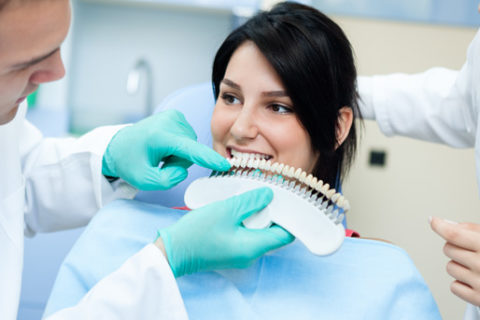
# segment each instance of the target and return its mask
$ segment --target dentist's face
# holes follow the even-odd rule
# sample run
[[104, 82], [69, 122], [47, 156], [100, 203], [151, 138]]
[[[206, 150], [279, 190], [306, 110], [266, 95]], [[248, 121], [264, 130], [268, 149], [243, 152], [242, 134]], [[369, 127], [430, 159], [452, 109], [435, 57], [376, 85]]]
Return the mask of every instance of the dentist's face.
[[213, 148], [219, 153], [227, 158], [244, 154], [254, 154], [258, 157], [300, 168], [308, 172], [312, 171], [318, 158], [318, 153], [312, 149], [310, 137], [299, 121], [295, 113], [295, 108], [283, 85], [281, 80], [273, 68], [253, 42], [247, 41], [240, 46], [233, 54], [227, 67], [224, 78], [220, 85], [220, 91], [211, 122], [211, 128], [213, 139]]
[[65, 71], [60, 55], [60, 46], [68, 32], [70, 21], [70, 4], [68, 0], [36, 0], [20, 2], [13, 0], [0, 12], [0, 125], [7, 123], [13, 119], [21, 102], [31, 93], [35, 91], [39, 84], [63, 78]]

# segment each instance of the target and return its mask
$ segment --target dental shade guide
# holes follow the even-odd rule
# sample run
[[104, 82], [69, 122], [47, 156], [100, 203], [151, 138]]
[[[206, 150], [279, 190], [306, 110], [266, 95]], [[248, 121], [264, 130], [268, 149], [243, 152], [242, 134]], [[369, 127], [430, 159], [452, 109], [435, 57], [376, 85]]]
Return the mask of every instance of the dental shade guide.
[[232, 166], [229, 172], [213, 172], [211, 176], [195, 180], [188, 187], [185, 194], [185, 204], [191, 209], [196, 209], [213, 202], [220, 201], [256, 188], [268, 186], [273, 190], [274, 196], [272, 202], [265, 208], [242, 222], [247, 228], [256, 229], [267, 228], [274, 223], [284, 228], [298, 239], [313, 253], [317, 255], [326, 255], [332, 253], [340, 247], [345, 236], [345, 230], [342, 223], [344, 216], [340, 209], [346, 213], [350, 208], [349, 202], [339, 193], [322, 181], [303, 171], [283, 164], [257, 159], [234, 158], [229, 160]]

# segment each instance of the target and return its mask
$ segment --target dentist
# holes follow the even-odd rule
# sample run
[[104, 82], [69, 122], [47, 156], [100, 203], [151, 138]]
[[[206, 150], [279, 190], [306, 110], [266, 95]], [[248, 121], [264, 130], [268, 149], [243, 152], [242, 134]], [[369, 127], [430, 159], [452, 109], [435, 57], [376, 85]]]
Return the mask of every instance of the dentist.
[[[101, 206], [116, 198], [131, 198], [135, 193], [134, 187], [146, 190], [168, 189], [186, 177], [188, 167], [194, 163], [219, 171], [229, 170], [228, 162], [212, 150], [196, 142], [196, 135], [180, 113], [174, 111], [158, 114], [131, 126], [118, 126], [98, 128], [78, 139], [44, 139], [38, 129], [25, 120], [26, 107], [25, 98], [41, 84], [62, 78], [65, 72], [60, 55], [60, 46], [67, 34], [70, 22], [70, 4], [68, 0], [0, 0], [0, 319], [16, 320], [20, 293], [23, 258], [23, 235], [84, 226]], [[191, 212], [163, 233], [165, 239], [159, 238], [141, 250], [121, 267], [94, 287], [78, 305], [51, 315], [50, 319], [188, 319], [175, 279], [183, 274], [212, 269], [244, 267], [266, 252], [291, 242], [292, 238], [284, 229], [246, 230], [241, 225], [241, 220], [266, 206], [273, 199], [270, 189], [259, 189]], [[162, 160], [163, 167], [157, 167]]]
[[[460, 148], [475, 148], [477, 182], [480, 187], [480, 132], [478, 128], [480, 124], [480, 32], [478, 32], [469, 47], [466, 61], [460, 72], [441, 68], [434, 68], [422, 73], [411, 75], [401, 74], [367, 77], [359, 77], [358, 86], [361, 99], [361, 112], [366, 119], [375, 119], [383, 133], [388, 136], [401, 135], [428, 141], [441, 143]], [[448, 263], [446, 270], [455, 279], [450, 288], [453, 293], [469, 303], [463, 319], [480, 319], [480, 258], [480, 225], [473, 223], [450, 223], [438, 218], [433, 218], [431, 222], [432, 229], [447, 241], [443, 249], [446, 256], [451, 259]]]

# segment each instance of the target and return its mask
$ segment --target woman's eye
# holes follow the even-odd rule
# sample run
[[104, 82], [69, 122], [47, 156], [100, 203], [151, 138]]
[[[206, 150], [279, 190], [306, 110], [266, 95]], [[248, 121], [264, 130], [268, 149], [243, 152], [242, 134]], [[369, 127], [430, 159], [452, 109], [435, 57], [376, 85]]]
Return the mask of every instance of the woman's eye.
[[270, 107], [273, 112], [278, 113], [285, 114], [289, 113], [293, 113], [293, 109], [279, 104], [272, 104]]
[[222, 93], [222, 98], [225, 102], [227, 104], [236, 104], [240, 103], [239, 99], [238, 99], [234, 96], [230, 94], [224, 93], [223, 95]]

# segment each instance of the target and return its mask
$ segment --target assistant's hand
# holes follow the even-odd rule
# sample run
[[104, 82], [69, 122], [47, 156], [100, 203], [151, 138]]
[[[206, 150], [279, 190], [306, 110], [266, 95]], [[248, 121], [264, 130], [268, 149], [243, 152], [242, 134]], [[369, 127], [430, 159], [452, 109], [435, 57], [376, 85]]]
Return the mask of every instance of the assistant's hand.
[[[161, 190], [173, 187], [187, 177], [187, 169], [194, 163], [207, 168], [218, 171], [227, 171], [230, 167], [228, 161], [210, 148], [197, 142], [197, 137], [193, 129], [187, 122], [183, 114], [176, 110], [167, 110], [145, 119], [131, 126], [126, 127], [117, 132], [109, 144], [103, 157], [102, 173], [106, 176], [121, 178], [137, 188], [143, 190]], [[161, 161], [165, 161], [162, 167], [157, 167]]]
[[471, 223], [457, 223], [448, 221], [438, 218], [432, 218], [431, 227], [434, 231], [447, 241], [443, 249], [445, 255], [451, 259], [447, 265], [447, 273], [456, 279], [450, 286], [451, 291], [460, 298], [476, 306], [480, 306], [480, 225]]
[[[249, 266], [255, 260], [267, 252], [287, 244], [295, 238], [279, 226], [275, 226], [265, 229], [247, 229], [241, 224], [244, 219], [267, 206], [273, 198], [273, 192], [268, 188], [260, 188], [219, 202], [213, 203], [190, 212], [173, 225], [159, 231], [167, 256], [168, 260], [173, 272], [176, 277], [200, 271], [229, 268], [241, 268]], [[156, 245], [161, 248], [162, 242], [157, 241]]]

